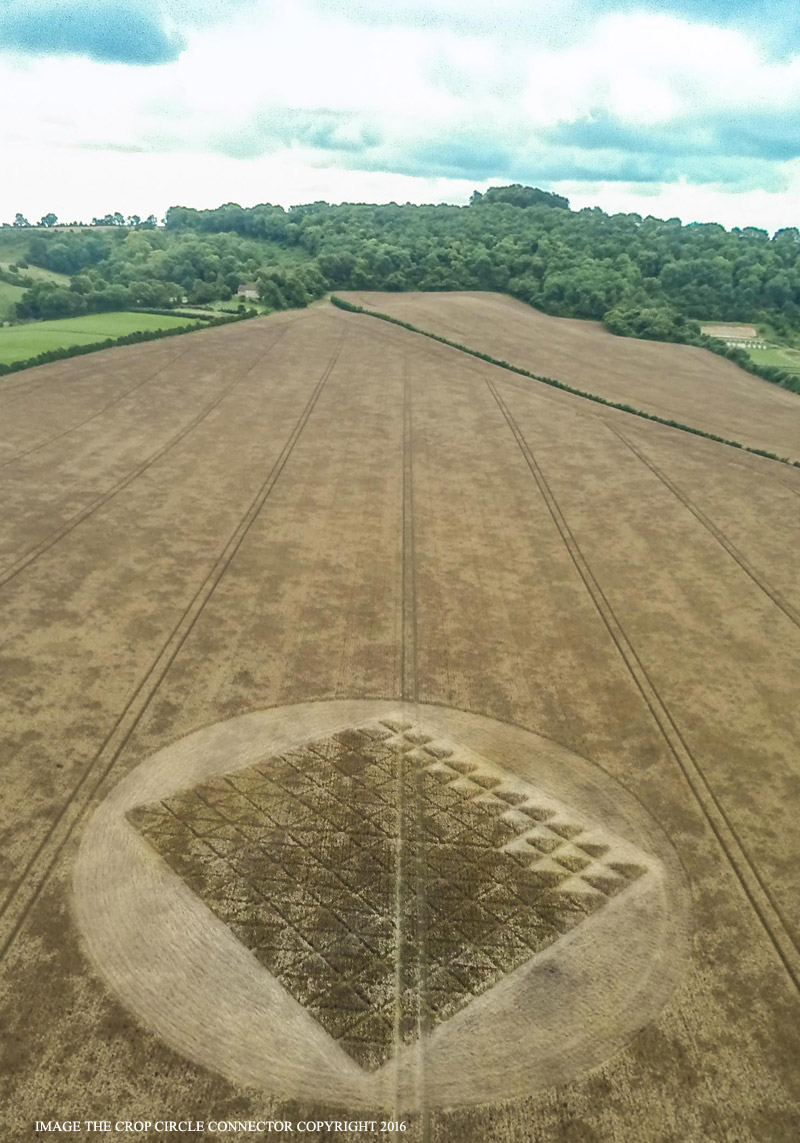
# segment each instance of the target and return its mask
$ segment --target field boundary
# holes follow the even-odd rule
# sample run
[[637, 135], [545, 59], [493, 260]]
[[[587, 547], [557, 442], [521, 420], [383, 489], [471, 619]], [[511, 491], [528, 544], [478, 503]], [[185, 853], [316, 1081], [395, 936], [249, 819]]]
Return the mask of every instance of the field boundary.
[[360, 314], [382, 320], [470, 355], [495, 366], [598, 404], [615, 409], [646, 420], [657, 423], [784, 464], [800, 468], [800, 461], [793, 461], [786, 457], [782, 457], [770, 451], [738, 442], [681, 422], [644, 411], [628, 404], [614, 401], [578, 388], [560, 380], [536, 374], [528, 370], [416, 326], [387, 314], [356, 305], [332, 294], [329, 299], [333, 305], [345, 311]]
[[[46, 350], [36, 356], [7, 364], [0, 363], [0, 377], [13, 373], [56, 361], [84, 355], [105, 349], [140, 343], [197, 331], [202, 328], [210, 328], [245, 320], [258, 315], [253, 312], [248, 312], [215, 319], [197, 316], [188, 324], [169, 328], [135, 332], [81, 345]], [[131, 312], [143, 313], [151, 312], [167, 316], [167, 311], [149, 311], [140, 310]], [[169, 314], [168, 316], [188, 316], [184, 314]]]

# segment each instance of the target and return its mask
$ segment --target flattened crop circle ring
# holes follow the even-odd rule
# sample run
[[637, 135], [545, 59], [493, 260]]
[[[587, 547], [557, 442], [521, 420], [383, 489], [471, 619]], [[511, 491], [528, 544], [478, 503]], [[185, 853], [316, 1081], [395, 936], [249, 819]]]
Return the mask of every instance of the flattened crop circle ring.
[[238, 1084], [256, 1086], [286, 1099], [306, 1097], [351, 1107], [454, 1106], [523, 1096], [571, 1077], [608, 1057], [662, 1010], [681, 974], [688, 951], [688, 892], [679, 861], [666, 837], [642, 805], [600, 768], [519, 727], [438, 706], [382, 701], [316, 702], [256, 712], [201, 730], [165, 748], [128, 775], [99, 806], [85, 831], [75, 869], [75, 906], [80, 927], [97, 967], [122, 1002], [171, 1047]]

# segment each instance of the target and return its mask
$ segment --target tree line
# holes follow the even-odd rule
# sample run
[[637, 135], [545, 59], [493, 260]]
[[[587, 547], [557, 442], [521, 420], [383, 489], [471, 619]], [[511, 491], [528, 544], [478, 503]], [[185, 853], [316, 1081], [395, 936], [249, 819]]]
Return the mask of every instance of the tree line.
[[17, 308], [21, 317], [54, 316], [96, 308], [207, 303], [232, 298], [241, 282], [256, 281], [263, 301], [272, 309], [302, 305], [330, 290], [490, 290], [503, 292], [554, 315], [602, 320], [616, 334], [703, 344], [699, 321], [742, 321], [768, 324], [779, 335], [794, 338], [800, 331], [800, 230], [788, 227], [772, 235], [753, 226], [727, 230], [719, 224], [689, 224], [631, 213], [608, 214], [596, 207], [572, 211], [566, 198], [536, 188], [515, 185], [473, 194], [469, 206], [311, 203], [285, 208], [267, 203], [248, 208], [230, 202], [210, 211], [172, 206], [162, 225], [105, 215], [103, 229], [64, 231], [42, 224], [30, 238], [29, 262], [71, 276], [69, 287], [40, 283], [28, 291]]
[[[137, 215], [124, 216], [121, 212], [113, 212], [101, 217], [92, 217], [91, 226], [96, 227], [122, 226], [145, 229], [155, 229], [158, 225], [158, 221], [155, 215], [151, 214], [144, 219]], [[59, 225], [73, 228], [86, 228], [88, 224], [84, 222], [72, 221], [68, 223], [60, 223], [57, 215], [52, 212], [43, 215], [37, 223], [31, 223], [22, 213], [17, 212], [11, 226], [17, 229], [28, 229], [33, 227], [49, 229]], [[4, 222], [3, 227], [9, 225]]]
[[50, 281], [33, 282], [16, 306], [18, 318], [54, 318], [92, 312], [149, 307], [165, 308], [186, 303], [201, 306], [232, 299], [243, 281], [257, 281], [262, 300], [274, 310], [302, 306], [326, 292], [327, 284], [312, 260], [305, 259], [296, 268], [264, 267], [264, 249], [257, 244], [230, 233], [200, 235], [190, 231], [178, 233], [147, 229], [121, 230], [110, 233], [88, 230], [38, 234], [30, 240], [27, 262], [70, 278], [69, 285]]
[[303, 249], [317, 264], [333, 289], [447, 290], [484, 289], [504, 291], [552, 314], [598, 319], [616, 307], [672, 311], [700, 321], [754, 321], [762, 315], [773, 323], [800, 328], [800, 230], [786, 227], [771, 237], [765, 230], [749, 227], [727, 230], [719, 224], [689, 224], [631, 213], [610, 215], [597, 208], [570, 211], [567, 200], [533, 188], [515, 186], [473, 195], [469, 207], [313, 203], [284, 210], [267, 204], [245, 209], [233, 203], [205, 212], [177, 206], [166, 213], [166, 230], [205, 233], [231, 232]]

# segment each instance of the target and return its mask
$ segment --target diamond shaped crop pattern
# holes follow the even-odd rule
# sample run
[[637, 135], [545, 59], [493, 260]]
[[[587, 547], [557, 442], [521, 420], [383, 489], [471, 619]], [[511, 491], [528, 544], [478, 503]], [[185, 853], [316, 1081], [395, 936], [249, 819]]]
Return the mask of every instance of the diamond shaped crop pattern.
[[581, 823], [564, 807], [487, 763], [459, 759], [457, 752], [408, 722], [385, 720], [342, 731], [128, 813], [129, 821], [182, 879], [358, 1064], [371, 1071], [383, 1065], [401, 1046], [424, 1035], [573, 928], [648, 871], [646, 865], [619, 858], [613, 838]]

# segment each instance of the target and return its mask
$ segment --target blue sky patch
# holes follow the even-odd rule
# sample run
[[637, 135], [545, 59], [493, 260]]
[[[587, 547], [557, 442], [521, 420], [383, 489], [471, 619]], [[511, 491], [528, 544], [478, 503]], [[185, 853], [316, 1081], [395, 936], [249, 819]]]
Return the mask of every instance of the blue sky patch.
[[135, 0], [94, 0], [91, 4], [71, 3], [66, 0], [39, 0], [33, 3], [7, 3], [0, 7], [0, 48], [35, 56], [78, 55], [103, 63], [121, 63], [131, 65], [161, 65], [177, 59], [183, 47], [183, 38], [178, 32], [166, 30], [157, 6]]

